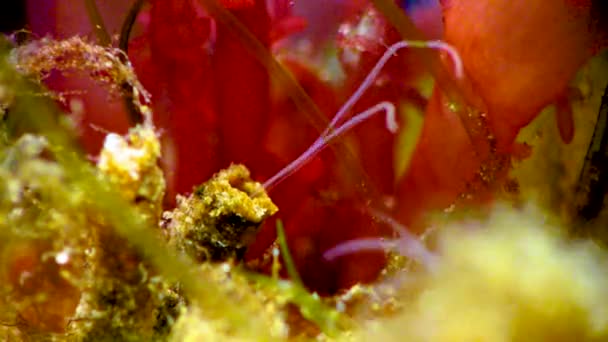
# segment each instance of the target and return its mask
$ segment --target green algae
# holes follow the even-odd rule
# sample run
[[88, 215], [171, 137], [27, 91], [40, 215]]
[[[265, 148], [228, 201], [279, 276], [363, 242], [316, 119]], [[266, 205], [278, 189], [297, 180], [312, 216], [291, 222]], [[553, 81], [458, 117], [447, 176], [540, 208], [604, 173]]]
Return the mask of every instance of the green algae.
[[304, 285], [298, 273], [294, 262], [289, 249], [285, 232], [282, 221], [278, 219], [276, 225], [277, 235], [277, 241], [279, 245], [283, 260], [284, 260], [286, 269], [289, 276], [291, 280], [295, 283], [299, 285]]

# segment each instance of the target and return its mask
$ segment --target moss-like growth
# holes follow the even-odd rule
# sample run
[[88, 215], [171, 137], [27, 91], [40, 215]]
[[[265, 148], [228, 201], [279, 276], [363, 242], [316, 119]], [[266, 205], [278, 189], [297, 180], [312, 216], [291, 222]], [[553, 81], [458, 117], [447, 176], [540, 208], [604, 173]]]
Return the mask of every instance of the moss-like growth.
[[[0, 88], [5, 90], [1, 99], [3, 148], [0, 152], [0, 229], [2, 233], [0, 281], [1, 285], [2, 321], [5, 325], [5, 335], [21, 339], [47, 339], [51, 336], [87, 340], [113, 339], [126, 340], [153, 339], [167, 333], [167, 300], [173, 293], [167, 284], [131, 242], [115, 232], [116, 222], [108, 219], [98, 197], [112, 187], [120, 188], [120, 200], [128, 204], [119, 209], [133, 212], [127, 218], [157, 226], [162, 208], [161, 203], [164, 192], [164, 178], [157, 164], [161, 146], [149, 122], [132, 130], [127, 138], [109, 135], [96, 171], [78, 160], [79, 153], [70, 143], [73, 135], [52, 104], [43, 97], [45, 93], [16, 73], [3, 54], [0, 69]], [[73, 47], [73, 42], [62, 45], [57, 42], [54, 57], [68, 63], [58, 55], [61, 48]], [[28, 58], [14, 50], [12, 56], [22, 63]], [[41, 131], [49, 137], [38, 134], [21, 133], [30, 130]], [[100, 50], [76, 40], [84, 49]], [[97, 191], [88, 191], [87, 187], [96, 184]], [[78, 58], [73, 56], [70, 65], [75, 66]], [[37, 115], [35, 121], [27, 122], [33, 113]], [[79, 65], [97, 66], [97, 61]], [[141, 107], [141, 113], [147, 113], [146, 107]]]
[[[238, 301], [244, 311], [255, 313], [258, 323], [263, 325], [260, 328], [267, 332], [266, 338], [283, 339], [288, 336], [289, 328], [286, 321], [285, 303], [278, 298], [272, 289], [259, 287], [247, 277], [237, 268], [229, 263], [215, 264], [205, 263], [200, 268], [201, 276], [207, 277], [216, 283], [221, 284], [230, 297]], [[170, 341], [218, 341], [231, 340], [235, 338], [231, 327], [221, 320], [211, 320], [197, 306], [191, 306], [183, 311], [172, 330]], [[262, 338], [252, 334], [248, 338], [253, 339]]]
[[105, 85], [116, 95], [121, 95], [127, 86], [131, 86], [134, 95], [132, 99], [137, 107], [141, 104], [139, 95], [147, 101], [149, 95], [140, 83], [124, 53], [119, 49], [92, 44], [81, 37], [76, 36], [65, 40], [55, 40], [48, 38], [34, 41], [12, 50], [12, 61], [20, 72], [35, 79], [43, 79], [53, 71], [59, 71], [63, 73], [83, 73], [92, 79]]
[[103, 149], [100, 154], [97, 167], [110, 182], [119, 189], [124, 198], [133, 203], [147, 216], [150, 224], [157, 225], [162, 211], [162, 202], [164, 197], [166, 184], [162, 171], [158, 165], [158, 161], [160, 157], [160, 143], [153, 128], [145, 125], [132, 128], [126, 137], [111, 133], [106, 136]]
[[[105, 338], [132, 340], [157, 336], [159, 320], [166, 318], [159, 314], [171, 290], [128, 241], [117, 235], [95, 208], [90, 205], [96, 199], [78, 188], [76, 180], [52, 159], [47, 139], [26, 133], [2, 151], [0, 162], [0, 186], [3, 190], [0, 199], [0, 230], [3, 236], [0, 259], [2, 263], [1, 276], [3, 313], [2, 321], [17, 326], [12, 331], [15, 335], [41, 338], [55, 334], [80, 337], [84, 340]], [[130, 155], [124, 150], [104, 150], [100, 163], [99, 177], [108, 178], [110, 182], [121, 186], [124, 198], [143, 208], [142, 217], [151, 222], [158, 222], [164, 185], [162, 174], [156, 165], [157, 153], [147, 147], [159, 145], [154, 134], [145, 136], [151, 130], [138, 127], [131, 135], [131, 153], [143, 157], [128, 165], [131, 171], [126, 177], [119, 166], [112, 167], [112, 159]]]
[[2, 237], [0, 244], [0, 273], [1, 301], [3, 308], [1, 321], [16, 325], [18, 333], [23, 336], [38, 335], [42, 332], [55, 333], [64, 332], [78, 303], [81, 291], [77, 280], [83, 276], [82, 264], [85, 258], [83, 247], [90, 242], [80, 228], [86, 223], [86, 215], [76, 208], [82, 208], [84, 196], [66, 183], [66, 175], [56, 163], [43, 157], [49, 145], [44, 138], [26, 134], [9, 147], [3, 150], [0, 159], [0, 229]]
[[[116, 340], [148, 340], [162, 336], [167, 331], [164, 327], [170, 313], [166, 309], [175, 296], [170, 286], [133, 246], [124, 238], [115, 234], [107, 225], [101, 217], [93, 216], [91, 220], [91, 236], [93, 243], [87, 255], [90, 274], [79, 307], [74, 332], [87, 340], [109, 339]], [[161, 213], [165, 184], [162, 172], [157, 164], [160, 153], [160, 144], [152, 127], [136, 126], [125, 138], [112, 133], [107, 136], [97, 165], [100, 172], [99, 176], [106, 179], [119, 190], [122, 197], [138, 209], [141, 218], [152, 226], [157, 225]]]

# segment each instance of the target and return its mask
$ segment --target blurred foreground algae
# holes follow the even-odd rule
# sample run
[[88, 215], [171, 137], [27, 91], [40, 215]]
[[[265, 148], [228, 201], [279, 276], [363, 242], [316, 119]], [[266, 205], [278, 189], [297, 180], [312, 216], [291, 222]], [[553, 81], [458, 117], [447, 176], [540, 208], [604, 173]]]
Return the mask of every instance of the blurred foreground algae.
[[464, 220], [447, 225], [438, 231], [438, 248], [443, 252], [437, 270], [429, 273], [415, 273], [408, 275], [409, 282], [404, 288], [410, 295], [402, 296], [403, 310], [389, 319], [372, 321], [355, 334], [355, 340], [414, 341], [600, 341], [608, 339], [608, 310], [607, 275], [608, 253], [592, 242], [571, 240], [555, 218], [536, 208], [528, 207], [516, 211], [508, 206], [497, 206], [489, 217], [479, 220]]
[[[80, 221], [73, 228], [80, 234], [88, 234], [89, 225], [98, 225], [93, 229], [106, 244], [114, 248], [101, 254], [100, 262], [116, 262], [104, 269], [109, 272], [117, 272], [111, 267], [131, 267], [135, 270], [148, 264], [168, 281], [179, 281], [180, 287], [194, 306], [198, 306], [208, 319], [221, 321], [234, 328], [230, 332], [236, 336], [262, 337], [268, 335], [257, 315], [248, 314], [247, 309], [233, 301], [220, 286], [198, 272], [190, 258], [179, 257], [163, 243], [156, 228], [150, 225], [149, 217], [135, 207], [127, 196], [117, 191], [108, 179], [102, 176], [86, 161], [65, 121], [52, 101], [40, 94], [44, 93], [38, 85], [21, 76], [7, 58], [10, 46], [3, 40], [2, 55], [0, 62], [0, 81], [3, 91], [10, 92], [9, 113], [5, 119], [11, 134], [10, 139], [16, 139], [24, 132], [31, 132], [48, 143], [48, 151], [44, 157], [53, 167], [44, 167], [41, 172], [48, 173], [55, 169], [59, 174], [57, 188], [62, 191], [49, 191], [50, 195], [66, 195], [71, 201], [54, 200], [45, 212], [56, 215], [62, 211], [54, 205], [61, 203], [69, 205], [63, 214], [68, 213], [77, 214]], [[45, 184], [52, 184], [49, 175], [45, 174], [35, 178]], [[75, 251], [84, 252], [86, 244], [73, 246]], [[37, 256], [29, 254], [29, 260], [37, 261]], [[59, 324], [57, 331], [61, 332], [66, 327]], [[34, 236], [40, 236], [38, 231], [33, 230]], [[66, 232], [62, 227], [55, 232]], [[88, 316], [76, 321], [89, 320]], [[49, 239], [61, 244], [61, 240]], [[7, 320], [9, 325], [16, 320]], [[131, 337], [139, 336], [136, 331]], [[35, 222], [43, 222], [36, 217]], [[21, 226], [15, 226], [18, 232]], [[126, 273], [132, 275], [140, 272]], [[114, 261], [102, 258], [109, 257]], [[31, 322], [25, 322], [29, 327]], [[128, 302], [133, 299], [125, 298]]]
[[[278, 211], [259, 183], [251, 181], [246, 167], [233, 165], [202, 185], [176, 209], [161, 216], [165, 182], [158, 161], [160, 150], [158, 135], [151, 123], [146, 94], [127, 64], [122, 65], [114, 49], [100, 47], [75, 38], [65, 41], [44, 40], [14, 49], [4, 42], [0, 64], [0, 83], [3, 117], [0, 181], [3, 189], [0, 206], [0, 229], [3, 239], [1, 256], [3, 284], [0, 303], [3, 309], [1, 335], [9, 339], [104, 340], [190, 340], [204, 337], [211, 340], [238, 339], [267, 340], [307, 334], [291, 327], [299, 325], [293, 320], [317, 326], [309, 337], [323, 332], [334, 336], [345, 327], [342, 316], [300, 285], [251, 273], [235, 264], [263, 220]], [[54, 97], [40, 86], [40, 79], [56, 68], [64, 72], [86, 72], [110, 88], [127, 83], [143, 98], [134, 98], [134, 104], [147, 119], [124, 136], [108, 133], [95, 168], [79, 149], [73, 125], [54, 103]]]

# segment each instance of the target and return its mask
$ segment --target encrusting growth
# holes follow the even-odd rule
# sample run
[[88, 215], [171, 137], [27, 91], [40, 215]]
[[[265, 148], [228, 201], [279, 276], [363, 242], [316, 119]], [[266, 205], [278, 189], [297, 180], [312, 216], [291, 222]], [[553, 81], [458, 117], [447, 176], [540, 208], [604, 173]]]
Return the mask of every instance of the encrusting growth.
[[198, 262], [213, 260], [218, 261], [234, 258], [240, 259], [248, 246], [253, 240], [261, 223], [268, 217], [276, 213], [278, 209], [264, 191], [261, 184], [251, 180], [248, 169], [241, 165], [231, 165], [228, 169], [221, 171], [194, 191], [187, 199], [178, 195], [178, 205], [176, 209], [164, 215], [164, 223], [170, 244], [185, 252]]

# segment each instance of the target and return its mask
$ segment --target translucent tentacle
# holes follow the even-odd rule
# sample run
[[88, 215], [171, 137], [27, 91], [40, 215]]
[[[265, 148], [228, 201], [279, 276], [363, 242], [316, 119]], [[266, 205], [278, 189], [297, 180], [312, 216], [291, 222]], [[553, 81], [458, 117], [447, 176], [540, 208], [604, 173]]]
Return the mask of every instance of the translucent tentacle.
[[394, 105], [388, 102], [382, 102], [361, 113], [356, 115], [350, 120], [346, 121], [342, 126], [336, 127], [344, 118], [346, 114], [363, 95], [372, 84], [388, 61], [397, 51], [403, 48], [429, 48], [443, 50], [449, 55], [453, 62], [455, 71], [455, 75], [459, 78], [463, 77], [463, 69], [462, 62], [457, 52], [453, 47], [446, 43], [441, 41], [400, 41], [390, 46], [372, 69], [358, 88], [339, 110], [321, 136], [301, 155], [264, 183], [264, 187], [267, 191], [278, 184], [298, 170], [317, 154], [324, 149], [328, 142], [344, 133], [353, 127], [364, 121], [381, 110], [385, 110], [387, 114], [387, 129], [394, 133], [397, 129], [397, 124], [395, 118], [395, 110]]
[[437, 262], [438, 256], [428, 250], [422, 241], [408, 231], [407, 228], [388, 215], [378, 211], [372, 211], [374, 216], [379, 219], [390, 225], [400, 236], [396, 239], [372, 238], [365, 238], [352, 240], [341, 243], [326, 251], [323, 255], [326, 260], [334, 260], [345, 255], [367, 251], [392, 251], [408, 258], [415, 260], [430, 270], [434, 269]]
[[390, 58], [394, 56], [397, 51], [404, 48], [428, 48], [442, 50], [448, 54], [452, 60], [454, 65], [454, 73], [457, 78], [462, 78], [464, 74], [462, 61], [456, 49], [450, 45], [442, 41], [400, 41], [390, 46], [381, 57], [361, 84], [353, 94], [339, 110], [332, 120], [330, 124], [323, 134], [326, 135], [330, 131], [343, 119], [346, 114], [363, 95], [376, 79]]
[[386, 112], [386, 121], [387, 129], [395, 134], [398, 128], [396, 120], [396, 110], [394, 105], [388, 101], [383, 101], [364, 111], [358, 114], [333, 131], [329, 134], [320, 136], [308, 149], [297, 158], [264, 183], [264, 188], [268, 191], [275, 186], [298, 170], [319, 153], [326, 147], [330, 141], [345, 133], [357, 125], [363, 122], [378, 113], [383, 111]]

